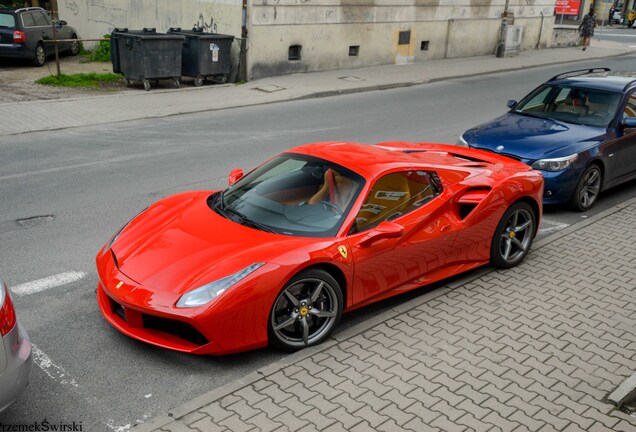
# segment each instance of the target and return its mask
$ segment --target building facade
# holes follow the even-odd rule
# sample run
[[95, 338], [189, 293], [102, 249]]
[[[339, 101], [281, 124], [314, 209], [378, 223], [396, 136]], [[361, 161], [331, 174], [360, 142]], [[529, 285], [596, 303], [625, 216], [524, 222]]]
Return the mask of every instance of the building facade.
[[248, 13], [248, 44], [247, 61], [250, 79], [280, 74], [352, 68], [386, 64], [395, 64], [478, 55], [494, 54], [499, 38], [502, 14], [508, 5], [508, 13], [514, 17], [514, 24], [522, 28], [522, 49], [550, 46], [554, 18], [554, 0], [427, 0], [252, 0]]
[[[78, 29], [82, 38], [98, 38], [122, 26], [133, 29], [152, 27], [163, 33], [171, 27], [191, 28], [195, 26], [203, 27], [206, 31], [232, 35], [238, 38], [246, 35], [242, 68], [246, 79], [294, 73], [355, 68], [378, 65], [417, 62], [446, 58], [494, 54], [500, 38], [502, 15], [506, 11], [510, 22], [521, 29], [521, 49], [531, 49], [551, 46], [555, 0], [180, 0], [31, 0], [31, 4], [41, 3], [59, 11], [59, 16]], [[239, 59], [237, 42], [234, 49], [235, 61]]]

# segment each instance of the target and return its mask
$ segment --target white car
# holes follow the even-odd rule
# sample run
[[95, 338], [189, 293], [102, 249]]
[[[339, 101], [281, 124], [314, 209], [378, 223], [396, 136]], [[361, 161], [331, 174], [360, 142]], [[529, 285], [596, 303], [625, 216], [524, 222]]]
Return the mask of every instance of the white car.
[[27, 386], [32, 365], [32, 345], [26, 332], [18, 320], [6, 284], [0, 279], [0, 413], [9, 407], [18, 397]]

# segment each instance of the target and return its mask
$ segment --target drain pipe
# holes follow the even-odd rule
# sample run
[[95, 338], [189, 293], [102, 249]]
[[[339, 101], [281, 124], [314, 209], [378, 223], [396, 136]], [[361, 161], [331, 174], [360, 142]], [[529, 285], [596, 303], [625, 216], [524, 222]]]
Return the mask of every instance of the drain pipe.
[[541, 14], [541, 24], [540, 28], [539, 35], [536, 47], [537, 51], [540, 47], [540, 43], [542, 34], [543, 25], [544, 21], [544, 15], [542, 11]]

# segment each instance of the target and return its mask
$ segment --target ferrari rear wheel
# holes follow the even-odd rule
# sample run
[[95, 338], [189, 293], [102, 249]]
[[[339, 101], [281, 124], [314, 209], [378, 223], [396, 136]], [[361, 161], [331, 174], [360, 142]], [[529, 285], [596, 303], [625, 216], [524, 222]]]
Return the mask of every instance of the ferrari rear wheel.
[[524, 202], [517, 202], [510, 207], [503, 215], [495, 231], [491, 244], [491, 262], [494, 266], [502, 268], [510, 268], [520, 263], [528, 253], [534, 238], [536, 227], [536, 217], [533, 210], [530, 205]]
[[326, 271], [319, 269], [310, 269], [301, 272], [289, 281], [278, 295], [272, 307], [269, 320], [268, 329], [269, 339], [272, 344], [280, 348], [291, 351], [318, 344], [325, 340], [332, 332], [342, 316], [343, 298], [341, 288], [335, 279]]

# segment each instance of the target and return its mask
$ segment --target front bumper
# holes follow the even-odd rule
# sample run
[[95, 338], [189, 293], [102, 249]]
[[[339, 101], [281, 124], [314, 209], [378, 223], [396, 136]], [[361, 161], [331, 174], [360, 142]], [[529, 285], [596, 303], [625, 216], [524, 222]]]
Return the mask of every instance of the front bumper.
[[566, 170], [555, 172], [541, 171], [544, 177], [544, 188], [543, 203], [547, 205], [561, 204], [569, 201], [573, 194], [582, 171], [574, 169], [566, 169]]
[[32, 365], [32, 346], [26, 331], [18, 321], [17, 325], [6, 335], [0, 339], [0, 343], [4, 343], [4, 349], [7, 360], [7, 367], [0, 375], [0, 413], [9, 407], [18, 397], [24, 390], [28, 384]]
[[176, 308], [178, 294], [156, 290], [145, 287], [122, 273], [116, 264], [110, 251], [99, 251], [96, 261], [99, 280], [96, 292], [98, 304], [102, 314], [109, 323], [121, 332], [135, 339], [160, 347], [186, 353], [212, 355], [224, 355], [263, 347], [267, 345], [267, 320], [272, 299], [256, 288], [260, 287], [258, 278], [246, 279], [248, 296], [225, 295], [212, 305], [193, 308]]
[[106, 292], [104, 286], [100, 283], [97, 288], [97, 298], [99, 307], [105, 319], [119, 331], [135, 339], [160, 347], [182, 352], [197, 354], [220, 354], [223, 350], [218, 344], [208, 339], [195, 327], [197, 323], [186, 318], [162, 314], [156, 311], [129, 304]]

